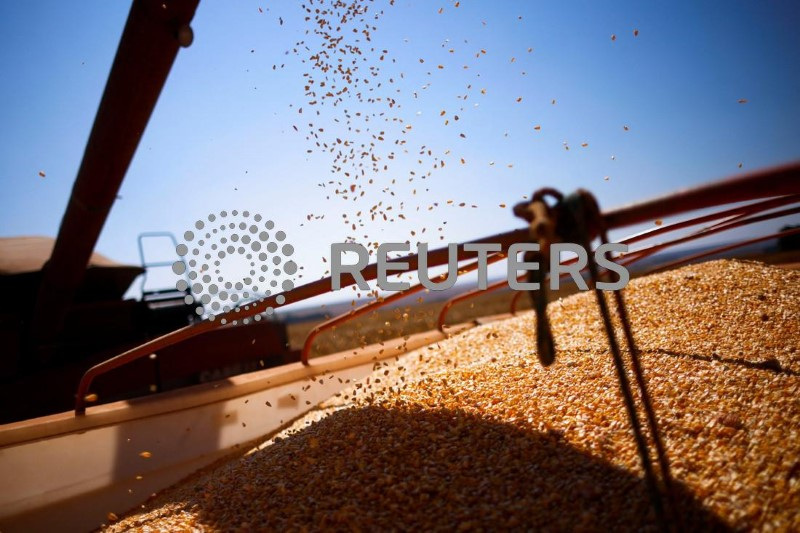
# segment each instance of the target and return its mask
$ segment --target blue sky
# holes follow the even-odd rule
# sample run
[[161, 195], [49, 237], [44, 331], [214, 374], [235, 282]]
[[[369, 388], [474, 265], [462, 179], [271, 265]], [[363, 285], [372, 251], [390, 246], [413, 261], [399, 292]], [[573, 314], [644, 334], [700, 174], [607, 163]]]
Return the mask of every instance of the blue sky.
[[[304, 59], [312, 52], [291, 53], [297, 40], [316, 45], [299, 2], [202, 1], [193, 23], [195, 44], [180, 52], [96, 248], [118, 261], [138, 263], [136, 236], [143, 231], [166, 230], [182, 235], [196, 220], [224, 210], [249, 210], [271, 219], [286, 232], [308, 279], [324, 273], [330, 244], [351, 237], [361, 241], [458, 241], [519, 227], [509, 207], [536, 188], [549, 185], [568, 191], [583, 187], [595, 192], [602, 206], [610, 207], [745, 171], [798, 159], [800, 146], [800, 9], [795, 2], [475, 2], [374, 2], [370, 12], [384, 8], [369, 45], [388, 52], [379, 65], [373, 53], [365, 64], [382, 68], [372, 82], [384, 82], [375, 94], [392, 95], [399, 104], [389, 114], [403, 123], [372, 121], [374, 131], [386, 129], [385, 141], [376, 149], [385, 164], [390, 140], [404, 139], [408, 154], [397, 148], [389, 169], [351, 181], [331, 172], [332, 158], [304, 137], [310, 122], [324, 139], [354, 137], [343, 125], [342, 111], [376, 112], [380, 106], [346, 102], [340, 107], [309, 107], [304, 73], [321, 78]], [[79, 2], [3, 2], [0, 6], [0, 186], [0, 235], [56, 235], [130, 4], [114, 0], [87, 0]], [[364, 213], [379, 202], [407, 218], [369, 221]], [[328, 180], [357, 185], [364, 197], [336, 195]], [[424, 170], [442, 159], [447, 163], [423, 180]]]

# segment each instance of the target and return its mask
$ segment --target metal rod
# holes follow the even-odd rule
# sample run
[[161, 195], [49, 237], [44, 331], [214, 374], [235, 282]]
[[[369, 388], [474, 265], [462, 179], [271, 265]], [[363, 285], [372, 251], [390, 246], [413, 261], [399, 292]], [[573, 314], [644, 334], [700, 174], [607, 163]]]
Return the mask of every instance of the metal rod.
[[[662, 530], [667, 531], [665, 515], [647, 443], [636, 408], [634, 399], [613, 324], [603, 291], [597, 287], [599, 273], [593, 255], [589, 254], [587, 261], [592, 282], [592, 288], [595, 295], [608, 341], [624, 402], [634, 435], [641, 464], [645, 474], [645, 481], [656, 516]], [[581, 243], [585, 247], [589, 247], [589, 241]]]
[[[617, 308], [618, 315], [628, 349], [632, 367], [639, 389], [641, 402], [644, 408], [646, 421], [656, 448], [656, 457], [662, 476], [662, 480], [670, 510], [679, 530], [683, 529], [680, 525], [681, 521], [679, 510], [675, 503], [674, 496], [674, 488], [669, 460], [658, 425], [657, 419], [647, 387], [647, 382], [640, 361], [640, 354], [634, 338], [623, 295], [621, 290], [612, 290]], [[603, 228], [600, 234], [602, 245], [609, 242], [607, 231]]]
[[764, 169], [742, 176], [735, 177], [680, 191], [646, 201], [610, 210], [603, 215], [605, 226], [609, 229], [619, 228], [651, 220], [679, 214], [690, 211], [736, 202], [800, 193], [800, 163], [794, 162], [786, 165]]
[[690, 218], [685, 220], [650, 228], [624, 238], [618, 242], [630, 244], [644, 240], [666, 233], [700, 224], [725, 218], [752, 214], [800, 201], [800, 194], [792, 194], [736, 207], [701, 216]]

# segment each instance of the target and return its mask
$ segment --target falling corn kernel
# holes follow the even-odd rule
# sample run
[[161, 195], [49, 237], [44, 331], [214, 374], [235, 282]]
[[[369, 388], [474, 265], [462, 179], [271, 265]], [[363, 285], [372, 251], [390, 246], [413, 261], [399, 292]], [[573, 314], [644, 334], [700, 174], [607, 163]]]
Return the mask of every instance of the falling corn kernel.
[[139, 456], [146, 459], [151, 458], [152, 456], [151, 452], [147, 451], [143, 451], [139, 453]]
[[85, 402], [92, 403], [97, 401], [99, 396], [95, 393], [89, 393], [84, 396], [84, 398]]

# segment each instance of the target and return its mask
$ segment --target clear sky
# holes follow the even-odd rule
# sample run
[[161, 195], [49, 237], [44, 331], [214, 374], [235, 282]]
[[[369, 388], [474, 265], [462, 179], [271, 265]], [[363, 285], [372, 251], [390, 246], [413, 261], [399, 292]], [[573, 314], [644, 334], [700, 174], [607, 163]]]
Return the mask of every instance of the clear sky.
[[[602, 206], [610, 207], [757, 168], [800, 158], [800, 6], [796, 1], [571, 2], [425, 1], [368, 2], [371, 14], [384, 10], [357, 60], [370, 84], [353, 87], [338, 106], [307, 93], [308, 73], [318, 86], [325, 76], [308, 60], [321, 46], [299, 2], [202, 0], [193, 23], [195, 44], [181, 50], [97, 245], [97, 251], [120, 261], [138, 263], [136, 236], [143, 231], [166, 230], [182, 235], [196, 220], [224, 210], [249, 210], [271, 219], [286, 233], [308, 280], [324, 273], [330, 244], [350, 237], [363, 242], [425, 240], [433, 244], [464, 240], [518, 227], [510, 206], [536, 188], [549, 185], [568, 191], [583, 187], [595, 192]], [[118, 0], [0, 2], [0, 235], [56, 235], [130, 4]], [[334, 155], [314, 145], [337, 140], [375, 143], [378, 170], [349, 161], [332, 173]], [[353, 94], [368, 87], [381, 102], [358, 101]], [[331, 50], [330, 62], [348, 64], [354, 57]], [[370, 220], [369, 209], [381, 202], [378, 212], [390, 215]], [[345, 108], [353, 120], [347, 130]]]

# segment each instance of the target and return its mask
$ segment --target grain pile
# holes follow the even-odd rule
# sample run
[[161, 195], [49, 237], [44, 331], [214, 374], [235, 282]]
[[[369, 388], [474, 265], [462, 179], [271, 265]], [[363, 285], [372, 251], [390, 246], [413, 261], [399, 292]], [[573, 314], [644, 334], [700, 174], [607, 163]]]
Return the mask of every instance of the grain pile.
[[[557, 364], [541, 369], [535, 356], [534, 316], [528, 315], [480, 327], [377, 368], [376, 372], [249, 453], [168, 490], [108, 530], [168, 530], [197, 527], [213, 530], [347, 530], [648, 529], [655, 528], [633, 441], [592, 294], [582, 293], [551, 305], [550, 310], [558, 352]], [[717, 261], [634, 280], [626, 291], [632, 322], [672, 466], [685, 526], [691, 529], [799, 530], [800, 522], [800, 274], [749, 262]]]

